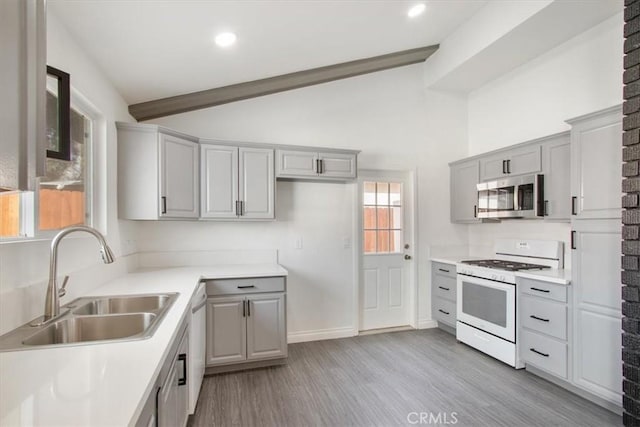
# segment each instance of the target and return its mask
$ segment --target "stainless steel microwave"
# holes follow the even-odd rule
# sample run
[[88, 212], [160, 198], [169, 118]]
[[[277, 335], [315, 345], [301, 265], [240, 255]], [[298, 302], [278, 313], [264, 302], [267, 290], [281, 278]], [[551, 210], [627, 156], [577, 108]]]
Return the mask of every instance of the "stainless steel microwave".
[[544, 178], [542, 174], [513, 177], [477, 184], [478, 202], [478, 218], [498, 219], [503, 218], [532, 218], [544, 216]]

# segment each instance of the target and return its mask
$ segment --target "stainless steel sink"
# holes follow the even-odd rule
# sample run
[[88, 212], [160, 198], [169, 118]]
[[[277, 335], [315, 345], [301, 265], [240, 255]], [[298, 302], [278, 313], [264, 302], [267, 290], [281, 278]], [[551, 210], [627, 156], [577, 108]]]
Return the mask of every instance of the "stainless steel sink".
[[72, 317], [52, 323], [30, 337], [24, 340], [23, 344], [32, 346], [101, 341], [128, 338], [142, 334], [151, 326], [157, 315], [150, 313], [136, 313], [130, 314], [99, 316]]
[[138, 313], [145, 312], [154, 313], [160, 310], [170, 301], [170, 295], [142, 295], [139, 296], [111, 297], [93, 300], [71, 311], [75, 315], [97, 315], [127, 313]]
[[91, 344], [142, 339], [151, 337], [179, 295], [177, 292], [156, 294], [105, 296], [87, 297], [76, 299], [62, 308], [61, 315], [51, 321], [39, 326], [31, 326], [34, 322], [28, 323], [0, 337], [0, 352], [74, 345]]

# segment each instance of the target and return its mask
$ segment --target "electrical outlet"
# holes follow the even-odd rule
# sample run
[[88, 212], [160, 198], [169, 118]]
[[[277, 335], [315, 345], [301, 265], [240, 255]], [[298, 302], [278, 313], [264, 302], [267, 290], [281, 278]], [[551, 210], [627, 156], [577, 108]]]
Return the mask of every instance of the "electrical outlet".
[[295, 249], [302, 249], [303, 247], [303, 242], [302, 237], [297, 237], [295, 241]]

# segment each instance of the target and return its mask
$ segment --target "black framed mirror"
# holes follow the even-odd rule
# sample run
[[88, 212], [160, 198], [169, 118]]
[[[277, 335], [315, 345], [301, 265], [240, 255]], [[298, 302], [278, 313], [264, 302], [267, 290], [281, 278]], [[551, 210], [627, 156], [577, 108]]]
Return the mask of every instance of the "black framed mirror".
[[47, 65], [46, 121], [47, 157], [63, 160], [71, 160], [70, 116], [70, 75], [63, 71]]

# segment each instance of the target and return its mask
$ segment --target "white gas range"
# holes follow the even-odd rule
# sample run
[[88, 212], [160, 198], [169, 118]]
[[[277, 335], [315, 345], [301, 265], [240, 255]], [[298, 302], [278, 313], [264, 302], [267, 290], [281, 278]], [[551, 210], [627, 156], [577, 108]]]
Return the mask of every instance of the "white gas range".
[[495, 258], [491, 259], [462, 261], [457, 264], [457, 318], [456, 337], [458, 341], [465, 343], [481, 351], [518, 369], [524, 367], [517, 354], [517, 307], [516, 274], [519, 271], [563, 268], [563, 243], [556, 241], [497, 239], [494, 246]]

